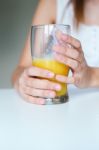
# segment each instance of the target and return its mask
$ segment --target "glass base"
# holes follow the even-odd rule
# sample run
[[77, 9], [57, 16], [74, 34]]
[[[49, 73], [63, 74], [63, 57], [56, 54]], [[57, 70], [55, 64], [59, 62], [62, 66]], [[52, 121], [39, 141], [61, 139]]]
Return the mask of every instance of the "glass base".
[[45, 98], [46, 101], [45, 104], [46, 105], [58, 104], [62, 104], [68, 102], [69, 97], [68, 94], [66, 95], [53, 98]]

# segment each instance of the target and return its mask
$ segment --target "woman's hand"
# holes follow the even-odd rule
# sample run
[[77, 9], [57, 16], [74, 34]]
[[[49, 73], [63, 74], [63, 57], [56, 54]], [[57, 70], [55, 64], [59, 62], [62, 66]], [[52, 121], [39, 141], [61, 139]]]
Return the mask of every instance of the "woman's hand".
[[56, 78], [58, 81], [65, 82], [71, 84], [75, 84], [77, 87], [82, 88], [86, 88], [92, 86], [90, 85], [91, 83], [91, 68], [88, 66], [84, 57], [84, 55], [81, 45], [80, 41], [79, 41], [76, 39], [68, 35], [62, 34], [61, 34], [57, 37], [59, 41], [59, 44], [58, 44], [53, 47], [55, 59], [60, 62], [67, 65], [71, 68], [73, 74], [72, 77], [68, 77], [59, 75], [56, 76]]
[[21, 75], [18, 80], [18, 87], [17, 89], [20, 95], [28, 102], [38, 104], [45, 104], [44, 96], [45, 97], [50, 98], [54, 98], [56, 96], [56, 92], [54, 91], [57, 91], [61, 89], [61, 88], [60, 84], [55, 83], [48, 80], [49, 79], [53, 78], [54, 77], [54, 73], [47, 70], [41, 69], [33, 66], [31, 67], [30, 67], [24, 70], [24, 71]]

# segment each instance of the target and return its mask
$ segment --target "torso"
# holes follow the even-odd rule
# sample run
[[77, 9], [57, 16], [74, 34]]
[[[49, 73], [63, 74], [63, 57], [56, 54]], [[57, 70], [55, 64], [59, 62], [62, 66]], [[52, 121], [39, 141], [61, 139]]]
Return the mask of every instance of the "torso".
[[85, 21], [84, 19], [84, 24], [90, 25], [92, 25], [90, 26], [95, 25], [99, 26], [99, 0], [86, 0], [85, 9], [84, 13]]
[[[87, 3], [85, 11], [86, 13], [85, 18], [85, 22], [80, 24], [79, 27], [78, 31], [75, 29], [73, 21], [74, 17], [73, 8], [72, 4], [66, 9], [64, 17], [61, 23], [61, 19], [63, 11], [63, 10], [66, 4], [66, 0], [57, 0], [57, 18], [56, 22], [59, 23], [67, 24], [71, 25], [71, 30], [72, 30], [71, 32], [72, 36], [73, 36], [81, 41], [82, 46], [86, 60], [88, 64], [88, 65], [97, 67], [98, 66], [99, 68], [99, 19], [95, 19], [98, 18], [98, 15], [96, 14], [96, 17], [93, 17], [95, 14], [94, 15], [92, 14], [91, 16], [91, 10], [93, 14], [92, 4], [88, 5]], [[87, 10], [90, 13], [88, 14], [87, 15]], [[99, 10], [95, 10], [96, 12], [99, 11]], [[90, 6], [90, 12], [89, 10], [88, 6], [89, 8]], [[94, 5], [93, 7], [95, 7]]]

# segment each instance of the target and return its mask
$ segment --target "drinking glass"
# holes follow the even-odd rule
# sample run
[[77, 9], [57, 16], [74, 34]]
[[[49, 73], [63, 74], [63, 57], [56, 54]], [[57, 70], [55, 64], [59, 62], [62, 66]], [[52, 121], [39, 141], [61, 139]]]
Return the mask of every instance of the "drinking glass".
[[[50, 24], [46, 25], [36, 25], [31, 27], [31, 49], [32, 61], [32, 65], [41, 68], [46, 69], [53, 72], [57, 75], [57, 74], [60, 75], [68, 76], [69, 70], [69, 66], [68, 66], [57, 61], [54, 58], [53, 50], [52, 49], [54, 45], [59, 43], [57, 36], [59, 36], [59, 34], [63, 33], [67, 35], [68, 34], [70, 34], [70, 27], [69, 25], [57, 24]], [[45, 97], [46, 104], [59, 104], [64, 103], [68, 101], [68, 95], [67, 84], [65, 83], [60, 82], [55, 79], [55, 77], [51, 79], [47, 79], [49, 80], [60, 84], [62, 88], [61, 89], [60, 91], [56, 91], [56, 96], [55, 98]], [[41, 80], [41, 77], [40, 78]]]

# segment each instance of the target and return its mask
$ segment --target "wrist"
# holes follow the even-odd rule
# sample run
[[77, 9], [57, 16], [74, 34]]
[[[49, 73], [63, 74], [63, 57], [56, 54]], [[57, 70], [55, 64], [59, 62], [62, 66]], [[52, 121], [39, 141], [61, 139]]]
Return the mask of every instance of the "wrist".
[[94, 87], [99, 87], [99, 68], [89, 67], [90, 73], [90, 83], [89, 87], [96, 88]]

